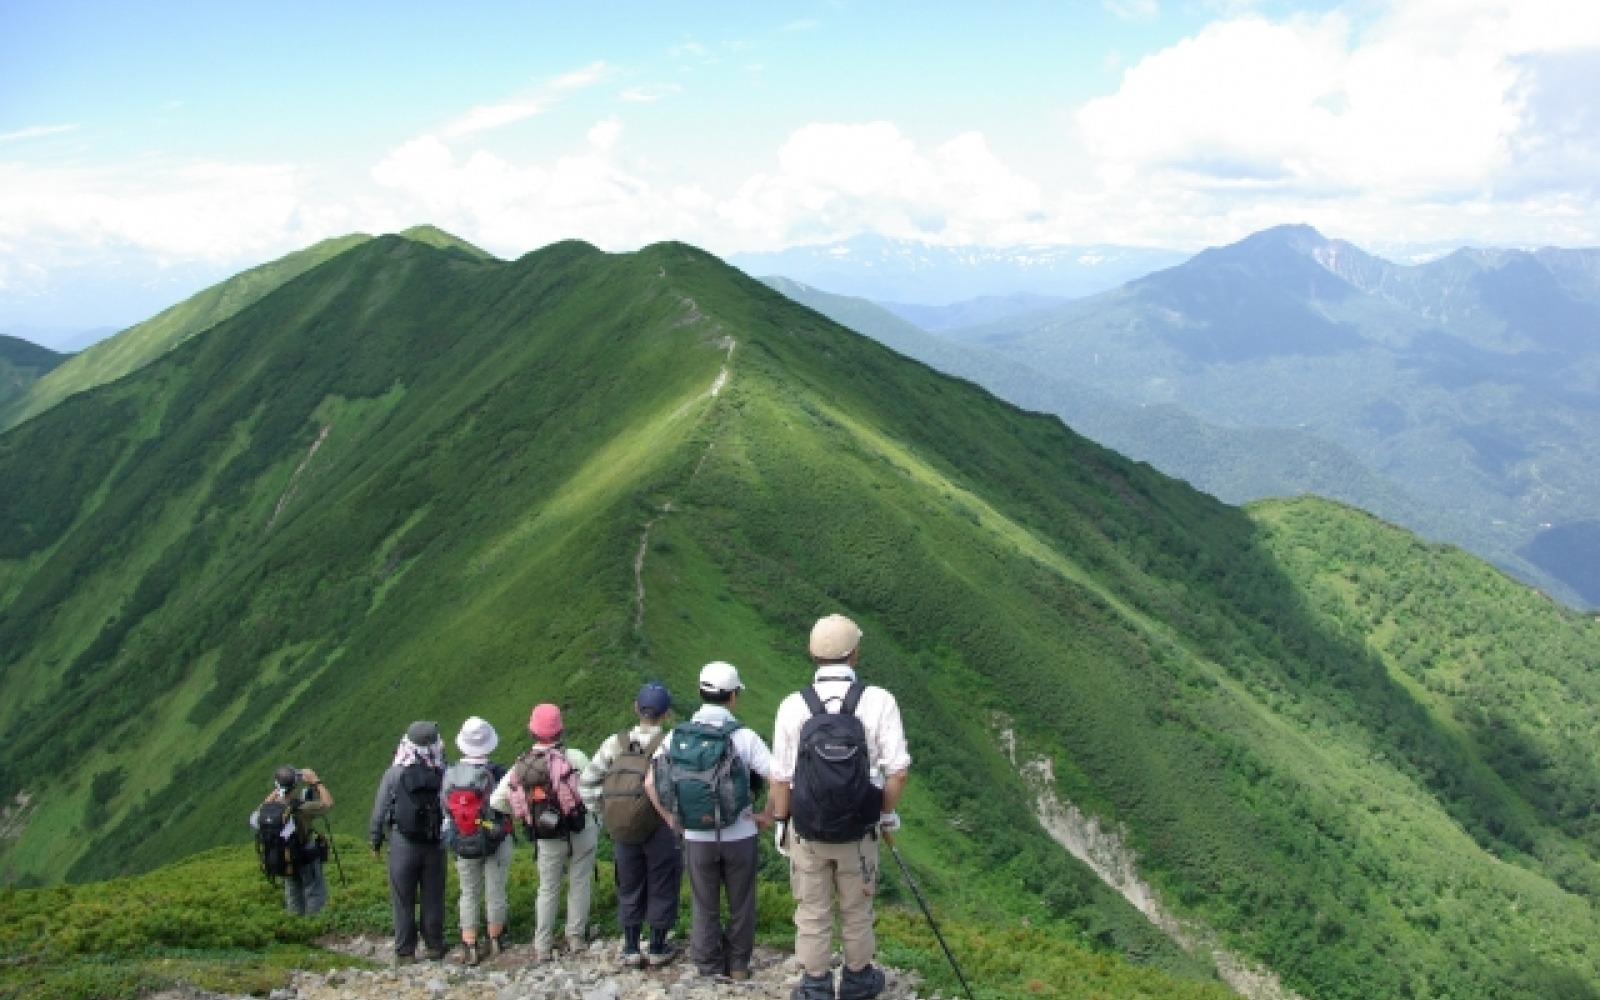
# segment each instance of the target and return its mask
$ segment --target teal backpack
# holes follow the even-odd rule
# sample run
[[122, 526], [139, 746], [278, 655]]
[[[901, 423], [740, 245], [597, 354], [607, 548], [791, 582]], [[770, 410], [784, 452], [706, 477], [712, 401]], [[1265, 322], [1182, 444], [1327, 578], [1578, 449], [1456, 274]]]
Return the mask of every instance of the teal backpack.
[[748, 766], [734, 750], [730, 736], [742, 726], [736, 720], [723, 725], [690, 722], [677, 726], [668, 737], [666, 752], [655, 769], [657, 795], [663, 805], [678, 817], [685, 830], [710, 832], [719, 831], [733, 824], [752, 803]]

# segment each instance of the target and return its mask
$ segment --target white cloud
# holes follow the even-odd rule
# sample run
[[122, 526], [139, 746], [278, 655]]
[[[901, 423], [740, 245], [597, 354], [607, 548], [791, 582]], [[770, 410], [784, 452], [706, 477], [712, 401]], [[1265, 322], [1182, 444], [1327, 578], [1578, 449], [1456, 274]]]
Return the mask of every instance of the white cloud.
[[1123, 20], [1132, 21], [1154, 20], [1160, 13], [1159, 0], [1102, 0], [1103, 6], [1115, 16]]
[[302, 172], [290, 165], [198, 162], [147, 168], [117, 169], [41, 168], [16, 163], [0, 164], [0, 239], [10, 248], [25, 247], [50, 257], [118, 248], [134, 249], [163, 259], [223, 261], [241, 259], [261, 249], [291, 243], [299, 236], [305, 216]]
[[1114, 212], [1138, 203], [1163, 220], [1190, 215], [1190, 228], [1227, 228], [1231, 238], [1258, 215], [1263, 223], [1322, 218], [1383, 232], [1399, 226], [1442, 227], [1441, 238], [1464, 235], [1467, 218], [1478, 231], [1510, 234], [1565, 216], [1596, 239], [1595, 167], [1600, 161], [1600, 130], [1596, 129], [1600, 76], [1600, 4], [1502, 0], [1393, 0], [1361, 28], [1340, 12], [1275, 22], [1251, 15], [1215, 22], [1194, 36], [1141, 60], [1126, 71], [1117, 92], [1083, 105], [1076, 118], [1099, 179], [1100, 193], [1086, 200]]
[[474, 107], [463, 117], [445, 126], [439, 133], [445, 139], [457, 139], [480, 132], [496, 129], [542, 113], [550, 107], [570, 94], [598, 83], [609, 74], [609, 67], [603, 62], [596, 62], [589, 65], [546, 81], [527, 94], [504, 102]]
[[694, 188], [661, 186], [627, 169], [616, 160], [624, 128], [615, 118], [597, 122], [586, 132], [587, 148], [561, 155], [549, 163], [520, 165], [483, 149], [460, 156], [440, 139], [428, 135], [400, 146], [372, 169], [373, 180], [399, 198], [413, 218], [427, 219], [502, 253], [515, 254], [560, 239], [581, 238], [608, 249], [630, 249], [655, 240], [694, 237], [709, 207], [709, 199]]
[[649, 103], [657, 101], [678, 92], [682, 89], [679, 85], [673, 84], [651, 86], [631, 87], [622, 91], [619, 96], [622, 101], [632, 103]]
[[7, 133], [0, 134], [0, 142], [20, 141], [38, 137], [66, 132], [76, 128], [76, 124], [60, 124], [56, 125], [34, 126]]
[[812, 124], [795, 131], [778, 152], [778, 170], [749, 178], [731, 200], [719, 206], [718, 215], [741, 239], [766, 245], [834, 238], [866, 230], [943, 242], [960, 242], [1015, 234], [1019, 239], [1031, 229], [1041, 198], [1037, 184], [1012, 172], [990, 151], [981, 133], [965, 133], [925, 153], [889, 122], [863, 124]]

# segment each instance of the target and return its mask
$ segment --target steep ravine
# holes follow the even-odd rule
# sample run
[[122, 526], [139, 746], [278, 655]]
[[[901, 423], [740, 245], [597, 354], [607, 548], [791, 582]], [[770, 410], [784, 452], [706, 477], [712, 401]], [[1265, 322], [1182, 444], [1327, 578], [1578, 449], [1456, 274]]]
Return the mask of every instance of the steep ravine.
[[1122, 830], [1103, 827], [1098, 817], [1086, 815], [1070, 802], [1063, 802], [1056, 792], [1052, 762], [1043, 756], [1019, 760], [1014, 730], [1003, 724], [999, 733], [1001, 745], [1032, 793], [1035, 816], [1051, 836], [1188, 953], [1209, 955], [1225, 983], [1250, 1000], [1305, 1000], [1280, 982], [1276, 973], [1221, 946], [1217, 933], [1191, 920], [1180, 920], [1164, 907], [1156, 890], [1139, 875], [1138, 858]]

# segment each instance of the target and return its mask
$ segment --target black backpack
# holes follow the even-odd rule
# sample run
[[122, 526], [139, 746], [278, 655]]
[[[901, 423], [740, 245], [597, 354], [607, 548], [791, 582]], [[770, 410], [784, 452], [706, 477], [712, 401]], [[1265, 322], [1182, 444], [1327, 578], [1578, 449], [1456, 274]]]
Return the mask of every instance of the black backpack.
[[264, 802], [257, 811], [256, 847], [262, 871], [269, 881], [293, 874], [295, 870], [298, 837], [293, 832], [286, 838], [283, 832], [293, 816], [294, 810], [291, 803], [274, 797]]
[[792, 790], [791, 817], [796, 831], [802, 838], [823, 843], [850, 843], [863, 839], [877, 824], [881, 814], [882, 790], [871, 783], [869, 748], [863, 724], [854, 713], [866, 688], [853, 681], [838, 712], [828, 712], [813, 686], [800, 691], [812, 713], [801, 728]]
[[422, 763], [415, 763], [403, 769], [397, 779], [392, 814], [394, 828], [409, 840], [422, 843], [439, 843], [442, 834], [443, 812], [440, 796], [442, 785], [441, 771]]

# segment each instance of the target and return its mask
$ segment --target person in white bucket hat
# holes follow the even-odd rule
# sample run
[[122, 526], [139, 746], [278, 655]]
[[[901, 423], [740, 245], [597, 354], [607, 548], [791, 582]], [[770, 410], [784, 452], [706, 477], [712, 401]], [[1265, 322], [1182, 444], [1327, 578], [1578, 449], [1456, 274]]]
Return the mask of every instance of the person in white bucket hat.
[[[445, 840], [454, 853], [460, 889], [458, 910], [464, 965], [476, 965], [483, 958], [503, 953], [508, 910], [507, 888], [513, 854], [510, 816], [493, 809], [488, 800], [507, 770], [489, 758], [498, 745], [498, 734], [490, 723], [475, 715], [464, 722], [455, 740], [463, 757], [448, 768], [442, 782]], [[480, 912], [486, 911], [488, 943], [480, 943], [478, 932]], [[462, 823], [475, 823], [471, 830], [463, 830]]]

